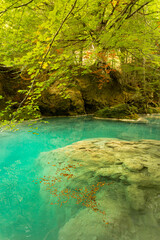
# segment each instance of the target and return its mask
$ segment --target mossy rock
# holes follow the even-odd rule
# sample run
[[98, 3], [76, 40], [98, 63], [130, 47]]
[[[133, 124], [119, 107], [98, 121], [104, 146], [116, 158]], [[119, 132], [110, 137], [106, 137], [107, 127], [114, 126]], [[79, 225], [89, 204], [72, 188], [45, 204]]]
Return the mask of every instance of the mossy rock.
[[160, 108], [156, 107], [148, 107], [147, 109], [147, 113], [151, 114], [156, 113], [160, 113]]
[[121, 104], [117, 105], [113, 107], [105, 107], [105, 108], [100, 110], [95, 113], [95, 116], [105, 118], [112, 118], [123, 119], [127, 118], [128, 119], [138, 119], [139, 116], [137, 114], [138, 110], [135, 106], [131, 106], [127, 104]]

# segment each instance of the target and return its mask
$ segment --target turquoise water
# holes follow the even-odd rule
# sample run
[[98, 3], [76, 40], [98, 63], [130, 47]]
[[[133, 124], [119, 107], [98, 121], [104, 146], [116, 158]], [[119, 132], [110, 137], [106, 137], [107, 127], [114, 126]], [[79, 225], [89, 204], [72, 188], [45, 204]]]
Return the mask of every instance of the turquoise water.
[[[85, 139], [94, 138], [118, 138], [124, 140], [130, 140], [151, 139], [160, 140], [160, 123], [158, 119], [154, 121], [152, 120], [147, 124], [140, 124], [101, 120], [94, 120], [89, 117], [82, 117], [78, 118], [57, 118], [47, 119], [48, 123], [38, 122], [29, 127], [27, 123], [23, 124], [18, 132], [4, 132], [0, 134], [0, 240], [23, 240], [27, 239], [32, 240], [57, 240], [57, 232], [61, 225], [57, 216], [57, 208], [47, 204], [41, 197], [39, 190], [40, 189], [39, 185], [33, 182], [37, 177], [41, 169], [37, 166], [35, 161], [41, 152], [45, 152], [63, 147], [75, 142]], [[62, 214], [60, 210], [58, 214]], [[64, 223], [62, 219], [62, 224]]]

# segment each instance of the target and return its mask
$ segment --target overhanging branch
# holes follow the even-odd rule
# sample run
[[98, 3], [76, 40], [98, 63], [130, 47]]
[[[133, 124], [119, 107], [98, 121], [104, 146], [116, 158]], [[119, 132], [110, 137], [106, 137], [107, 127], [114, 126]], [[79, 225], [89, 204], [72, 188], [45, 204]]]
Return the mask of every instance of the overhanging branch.
[[30, 0], [29, 2], [22, 4], [18, 6], [13, 6], [19, 2], [21, 1], [19, 0], [17, 1], [8, 7], [4, 10], [0, 12], [0, 15], [2, 15], [9, 10], [13, 9], [17, 9], [22, 7], [26, 7], [27, 6], [35, 0]]
[[138, 12], [147, 5], [154, 0], [151, 0], [145, 3], [137, 9], [132, 13], [125, 18], [125, 19], [129, 19], [131, 17], [136, 13]]
[[76, 5], [78, 0], [75, 0], [75, 1], [70, 10], [66, 16], [61, 23], [60, 26], [56, 32], [53, 36], [53, 37], [49, 45], [49, 47], [46, 53], [40, 66], [38, 70], [40, 71], [34, 76], [34, 77], [32, 81], [32, 83], [29, 90], [28, 91], [26, 95], [22, 101], [21, 101], [12, 118], [10, 121], [10, 123], [14, 120], [18, 113], [18, 111], [22, 106], [27, 99], [33, 89], [35, 83], [38, 76], [42, 70], [43, 68], [43, 66], [50, 51], [53, 44], [53, 43], [61, 30], [65, 22], [66, 22], [70, 15], [73, 11]]

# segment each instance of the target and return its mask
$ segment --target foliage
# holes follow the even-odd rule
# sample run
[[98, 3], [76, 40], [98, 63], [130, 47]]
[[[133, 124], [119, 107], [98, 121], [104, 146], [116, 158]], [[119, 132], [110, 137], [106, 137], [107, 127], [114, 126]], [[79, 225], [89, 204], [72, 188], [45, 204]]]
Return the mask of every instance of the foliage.
[[[0, 4], [0, 22], [1, 26], [0, 33], [1, 49], [0, 47], [1, 58], [0, 62], [5, 65], [12, 66], [17, 66], [21, 68], [21, 75], [27, 71], [30, 78], [31, 82], [26, 91], [23, 101], [19, 103], [18, 109], [9, 120], [33, 117], [38, 117], [37, 112], [39, 112], [38, 106], [38, 102], [42, 92], [54, 81], [58, 78], [63, 84], [78, 75], [82, 65], [86, 68], [86, 72], [90, 70], [90, 65], [102, 63], [102, 66], [110, 64], [111, 68], [117, 68], [122, 72], [123, 78], [123, 84], [139, 86], [143, 91], [144, 97], [149, 85], [150, 93], [154, 95], [160, 85], [158, 81], [160, 64], [159, 57], [160, 45], [159, 41], [160, 37], [159, 26], [160, 28], [159, 16], [160, 2], [155, 0], [85, 0], [69, 0], [71, 1], [61, 0], [57, 1], [51, 0], [23, 0], [19, 1], [13, 0], [2, 0]], [[47, 78], [43, 78], [43, 74], [47, 74]], [[100, 86], [103, 84], [103, 77]], [[106, 81], [110, 81], [107, 76]], [[160, 101], [157, 96], [156, 101]], [[23, 116], [27, 113], [27, 117]]]
[[117, 105], [113, 107], [107, 107], [96, 112], [95, 116], [105, 118], [110, 118], [125, 119], [123, 118], [128, 119], [126, 118], [132, 119], [136, 119], [138, 118], [137, 111], [138, 113], [138, 109], [134, 106], [131, 106], [127, 104], [120, 104], [118, 105]]

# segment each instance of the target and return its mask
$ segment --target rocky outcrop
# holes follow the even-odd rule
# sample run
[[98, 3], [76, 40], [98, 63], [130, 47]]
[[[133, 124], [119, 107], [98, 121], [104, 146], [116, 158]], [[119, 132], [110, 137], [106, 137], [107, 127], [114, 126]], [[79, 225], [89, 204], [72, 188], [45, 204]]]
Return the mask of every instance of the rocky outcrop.
[[[22, 79], [20, 73], [21, 73], [20, 69], [19, 69], [12, 67], [7, 67], [3, 65], [0, 64], [0, 94], [3, 98], [3, 100], [1, 100], [1, 106], [2, 110], [5, 105], [5, 102], [10, 100], [14, 102], [17, 102], [17, 104], [23, 99], [24, 95], [17, 92], [21, 89], [26, 89], [30, 82], [30, 81]], [[18, 105], [15, 104], [15, 109]]]
[[[59, 240], [67, 240], [71, 239], [78, 240], [91, 240], [95, 239], [102, 240], [132, 240], [142, 239], [149, 240], [151, 239], [158, 240], [159, 234], [160, 216], [159, 212], [160, 208], [160, 141], [150, 140], [142, 140], [137, 142], [123, 141], [112, 139], [92, 139], [75, 143], [69, 146], [46, 153], [42, 153], [37, 163], [42, 166], [45, 185], [41, 184], [41, 195], [49, 201], [53, 201], [55, 194], [58, 199], [62, 198], [65, 203], [65, 196], [68, 200], [71, 195], [71, 200], [76, 199], [78, 203], [86, 206], [74, 213], [66, 222], [59, 232]], [[72, 201], [72, 205], [67, 204], [67, 209], [75, 207]]]
[[[101, 111], [97, 113], [101, 117], [107, 117], [130, 118], [137, 118], [137, 113], [150, 113], [157, 112], [158, 103], [154, 103], [153, 99], [148, 98], [147, 103], [145, 98], [138, 89], [134, 87], [132, 91], [122, 84], [121, 74], [116, 69], [109, 70], [109, 73], [103, 71], [103, 68], [99, 69], [94, 66], [91, 66], [88, 73], [83, 73], [84, 69], [79, 69], [79, 74], [68, 80], [64, 75], [61, 81], [60, 76], [47, 88], [43, 91], [38, 103], [37, 103], [43, 116], [67, 116], [87, 114], [92, 114], [99, 110]], [[20, 72], [20, 70], [13, 67], [7, 67], [0, 64], [0, 95], [4, 97], [1, 101], [1, 109], [4, 109], [6, 105], [5, 103], [10, 100], [14, 102], [11, 112], [15, 110], [24, 97], [24, 93], [19, 93], [18, 90], [27, 90], [31, 80], [27, 73], [27, 69]], [[49, 78], [47, 70], [39, 75], [39, 82], [47, 82]], [[110, 107], [118, 105], [118, 108], [110, 108]], [[26, 114], [25, 112], [23, 117], [24, 119]]]
[[43, 115], [74, 115], [88, 113], [93, 113], [99, 109], [100, 109], [107, 105], [113, 105], [120, 102], [124, 102], [124, 98], [120, 84], [111, 81], [109, 82], [104, 82], [100, 87], [100, 79], [96, 75], [92, 74], [84, 74], [86, 75], [79, 76], [67, 83], [63, 83], [58, 80], [53, 83], [48, 89], [43, 92], [42, 97], [40, 103], [40, 108]]
[[[60, 80], [59, 77], [47, 88], [43, 91], [38, 103], [42, 115], [47, 116], [67, 116], [86, 114], [92, 114], [101, 109], [99, 114], [103, 117], [110, 115], [113, 115], [113, 112], [110, 114], [111, 109], [108, 107], [112, 106], [116, 106], [118, 104], [127, 105], [123, 103], [129, 102], [129, 109], [121, 109], [122, 115], [119, 111], [115, 113], [124, 117], [126, 117], [125, 111], [130, 111], [130, 104], [134, 102], [135, 106], [136, 108], [140, 108], [140, 113], [148, 111], [143, 109], [144, 101], [143, 96], [136, 96], [137, 89], [132, 90], [132, 92], [125, 87], [122, 87], [121, 74], [117, 71], [112, 69], [108, 73], [103, 71], [103, 67], [99, 69], [94, 66], [90, 67], [90, 73], [83, 74], [84, 69], [81, 69], [78, 75], [68, 80], [66, 79]], [[27, 73], [25, 69], [21, 74], [20, 70], [13, 67], [7, 67], [0, 64], [0, 95], [4, 97], [1, 101], [1, 109], [4, 109], [5, 104], [8, 100], [12, 100], [14, 102], [18, 102], [12, 106], [12, 110], [16, 109], [18, 105], [22, 100], [24, 98], [24, 94], [18, 92], [18, 90], [23, 90], [27, 88], [31, 80]], [[39, 78], [39, 81], [45, 81], [49, 78], [48, 74], [45, 70]], [[154, 112], [154, 107], [153, 102], [149, 110], [150, 113]], [[132, 114], [129, 113], [129, 117], [133, 118], [137, 117], [136, 113]], [[119, 115], [118, 118], [122, 118]]]
[[[47, 89], [42, 92], [42, 95], [38, 103], [41, 111], [42, 115], [52, 115], [50, 116], [68, 115], [70, 116], [75, 115], [93, 113], [99, 109], [103, 108], [107, 105], [113, 105], [120, 102], [124, 102], [124, 96], [121, 88], [121, 84], [110, 77], [110, 81], [106, 80], [100, 81], [102, 80], [99, 75], [95, 74], [93, 70], [92, 73], [83, 74], [79, 74], [78, 76], [71, 79], [69, 81], [64, 78], [63, 81], [58, 79], [51, 84]], [[0, 93], [4, 98], [4, 104], [2, 104], [2, 99], [0, 104], [5, 106], [5, 102], [9, 100], [19, 103], [23, 100], [24, 94], [18, 93], [18, 89], [19, 90], [27, 89], [27, 87], [30, 83], [30, 78], [27, 74], [27, 71], [20, 72], [20, 70], [13, 67], [7, 67], [0, 64]], [[40, 77], [40, 81], [46, 81], [48, 77], [47, 73], [44, 72]], [[17, 106], [15, 103], [15, 108]]]
[[57, 82], [53, 83], [47, 90], [42, 93], [42, 96], [40, 102], [40, 109], [43, 115], [52, 115], [56, 116], [61, 115], [72, 115], [83, 114], [85, 113], [84, 100], [83, 100], [81, 91], [75, 87], [66, 87], [65, 85], [65, 92], [64, 90], [64, 86], [60, 86], [60, 84], [57, 80]]
[[1, 95], [5, 96], [9, 96], [11, 97], [16, 95], [16, 91], [17, 91], [19, 86], [18, 82], [20, 81], [19, 73], [21, 73], [17, 70], [19, 69], [15, 69], [11, 67], [7, 67], [2, 65], [0, 65], [0, 89]]

